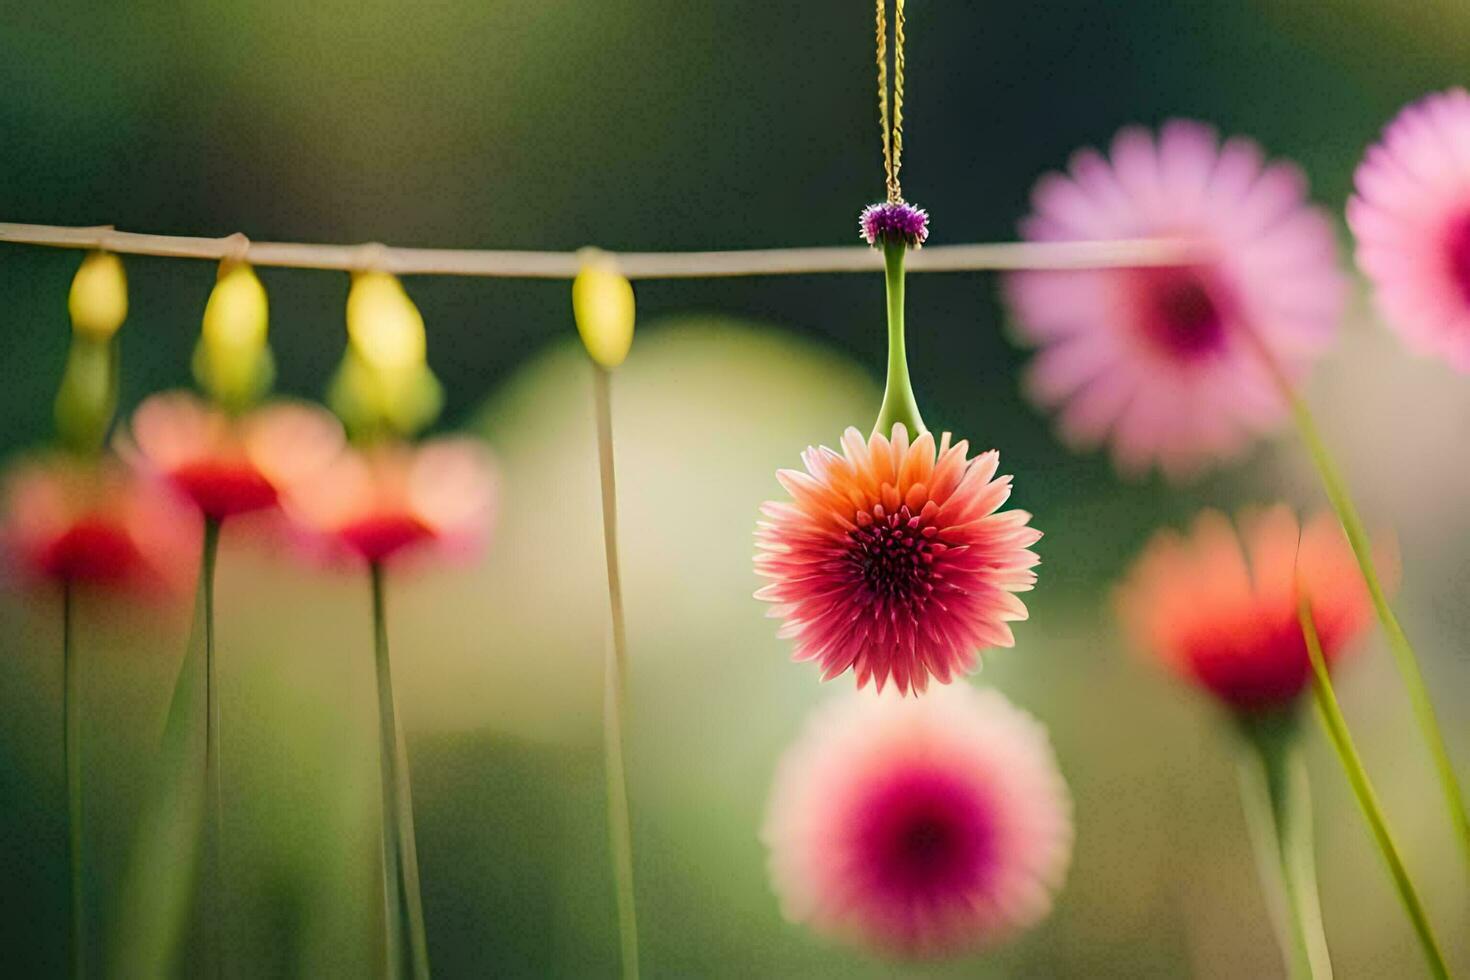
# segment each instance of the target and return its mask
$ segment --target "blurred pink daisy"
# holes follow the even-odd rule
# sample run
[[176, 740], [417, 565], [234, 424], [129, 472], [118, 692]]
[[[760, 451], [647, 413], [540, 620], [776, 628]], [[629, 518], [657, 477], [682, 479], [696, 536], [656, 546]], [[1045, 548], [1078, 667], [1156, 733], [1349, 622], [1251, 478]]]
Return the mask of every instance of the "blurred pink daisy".
[[134, 413], [131, 423], [131, 441], [120, 439], [120, 452], [145, 470], [156, 472], [189, 498], [205, 516], [213, 520], [276, 507], [282, 491], [294, 482], [309, 478], [330, 464], [343, 447], [342, 426], [326, 411], [306, 404], [276, 402], [235, 417], [186, 392], [170, 392], [149, 397]]
[[827, 448], [809, 448], [802, 456], [806, 471], [780, 470], [776, 476], [793, 501], [765, 503], [757, 532], [756, 572], [772, 581], [754, 595], [774, 604], [767, 614], [785, 621], [779, 635], [796, 640], [796, 661], [818, 660], [824, 681], [852, 668], [860, 688], [873, 680], [880, 691], [890, 679], [900, 692], [924, 692], [931, 676], [943, 684], [979, 666], [978, 649], [1014, 645], [1008, 622], [1026, 619], [1027, 610], [1015, 594], [1033, 587], [1038, 556], [1029, 549], [1041, 536], [1024, 510], [997, 511], [1010, 495], [1011, 476], [996, 477], [998, 453], [993, 450], [967, 460], [968, 442], [952, 445], [946, 432], [938, 445], [927, 431], [911, 443], [904, 425], [897, 424], [891, 440], [875, 432], [866, 442], [855, 427], [842, 437], [843, 456]]
[[1070, 862], [1072, 835], [1070, 799], [1043, 726], [995, 692], [957, 685], [917, 700], [855, 692], [818, 709], [778, 767], [763, 831], [774, 886], [787, 918], [824, 935], [898, 957], [932, 956], [992, 945], [1036, 924], [1047, 915]]
[[[1201, 512], [1187, 536], [1164, 530], [1154, 537], [1117, 593], [1118, 613], [1136, 645], [1234, 710], [1253, 714], [1289, 707], [1311, 682], [1311, 667], [1298, 616], [1298, 582], [1306, 589], [1328, 667], [1332, 667], [1373, 618], [1368, 591], [1343, 531], [1331, 515], [1321, 514], [1302, 528], [1285, 505], [1242, 517], [1240, 536], [1221, 512]], [[1391, 577], [1398, 566], [1391, 549], [1384, 549], [1383, 565]]]
[[374, 563], [410, 550], [469, 552], [483, 543], [494, 518], [494, 472], [488, 451], [478, 441], [457, 438], [430, 441], [420, 446], [389, 444], [345, 452], [323, 472], [294, 486], [283, 501], [287, 512], [318, 541]]
[[1375, 286], [1377, 302], [1384, 316], [1413, 350], [1443, 357], [1460, 371], [1470, 371], [1470, 92], [1457, 88], [1428, 96], [1404, 109], [1385, 129], [1380, 142], [1369, 148], [1355, 175], [1356, 192], [1347, 205], [1347, 220], [1357, 239], [1357, 263]]
[[1037, 241], [1177, 238], [1191, 242], [1192, 263], [1183, 266], [1013, 273], [1005, 282], [1021, 340], [1040, 349], [1026, 378], [1029, 394], [1040, 406], [1058, 411], [1061, 437], [1075, 448], [1090, 449], [1109, 441], [1117, 470], [1136, 476], [1156, 466], [1177, 479], [1242, 452], [1254, 437], [1278, 425], [1286, 405], [1262, 357], [1263, 348], [1288, 380], [1297, 380], [1332, 343], [1343, 306], [1345, 289], [1331, 224], [1323, 211], [1306, 203], [1306, 181], [1294, 164], [1265, 162], [1258, 144], [1238, 136], [1218, 145], [1214, 131], [1203, 124], [1176, 120], [1165, 124], [1156, 138], [1143, 128], [1124, 128], [1113, 141], [1110, 158], [1088, 148], [1073, 156], [1068, 174], [1045, 175], [1033, 190], [1033, 213], [1020, 225], [1024, 237]]
[[78, 583], [162, 597], [181, 592], [188, 584], [197, 537], [187, 511], [167, 490], [136, 475], [114, 458], [88, 459], [58, 452], [31, 457], [14, 464], [6, 476], [3, 515], [0, 519], [0, 542], [10, 567], [26, 579]]

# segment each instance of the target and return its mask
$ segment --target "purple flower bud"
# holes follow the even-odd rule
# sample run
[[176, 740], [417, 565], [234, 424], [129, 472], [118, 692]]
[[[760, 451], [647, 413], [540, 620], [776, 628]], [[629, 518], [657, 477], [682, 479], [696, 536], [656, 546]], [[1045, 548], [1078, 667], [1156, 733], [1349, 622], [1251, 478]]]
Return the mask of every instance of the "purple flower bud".
[[917, 248], [926, 241], [928, 234], [928, 214], [923, 209], [904, 202], [884, 202], [866, 207], [860, 215], [860, 234], [869, 245], [877, 246], [892, 241], [904, 241], [908, 246]]

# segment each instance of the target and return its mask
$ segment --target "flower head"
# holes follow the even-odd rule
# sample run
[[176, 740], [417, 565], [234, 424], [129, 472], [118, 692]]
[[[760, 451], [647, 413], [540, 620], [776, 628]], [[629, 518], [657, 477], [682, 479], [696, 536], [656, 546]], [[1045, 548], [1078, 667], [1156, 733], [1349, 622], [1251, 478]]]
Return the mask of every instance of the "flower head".
[[133, 414], [130, 441], [122, 440], [121, 451], [142, 468], [159, 474], [195, 503], [206, 517], [217, 520], [239, 514], [276, 507], [283, 489], [322, 470], [341, 451], [343, 439], [340, 425], [328, 412], [303, 404], [276, 402], [235, 417], [226, 413], [183, 391], [150, 396]]
[[344, 453], [322, 473], [293, 487], [284, 501], [287, 512], [317, 539], [369, 561], [382, 561], [407, 550], [432, 546], [439, 550], [469, 550], [484, 541], [494, 516], [494, 475], [488, 452], [476, 441], [468, 439], [439, 439], [420, 446], [390, 443]]
[[869, 245], [878, 246], [891, 241], [901, 241], [912, 247], [919, 248], [928, 238], [928, 215], [925, 210], [905, 202], [884, 202], [867, 206], [860, 215], [860, 234]]
[[1355, 175], [1355, 193], [1348, 203], [1347, 219], [1357, 241], [1357, 262], [1376, 288], [1376, 298], [1383, 315], [1411, 347], [1423, 353], [1442, 356], [1460, 371], [1470, 371], [1470, 92], [1457, 88], [1428, 96], [1404, 109], [1385, 129], [1380, 142], [1369, 148]]
[[947, 432], [937, 444], [927, 431], [911, 442], [904, 425], [897, 424], [890, 439], [876, 432], [866, 442], [855, 427], [844, 432], [841, 455], [827, 448], [809, 448], [803, 455], [806, 472], [782, 469], [776, 476], [793, 500], [764, 504], [757, 534], [756, 572], [772, 581], [755, 595], [774, 604], [767, 615], [786, 621], [779, 635], [796, 638], [795, 660], [818, 660], [825, 680], [852, 668], [860, 688], [873, 679], [880, 691], [890, 678], [900, 692], [924, 691], [931, 676], [943, 683], [978, 667], [978, 649], [1014, 645], [1008, 622], [1026, 619], [1027, 610], [1015, 594], [1033, 587], [1038, 556], [1028, 549], [1041, 537], [1023, 510], [998, 511], [1010, 494], [1010, 476], [996, 477], [998, 453], [992, 450], [969, 460], [967, 441], [952, 446]]
[[1307, 204], [1305, 180], [1295, 165], [1265, 162], [1257, 144], [1237, 136], [1219, 145], [1213, 131], [1200, 123], [1172, 121], [1155, 136], [1139, 128], [1123, 129], [1113, 141], [1110, 158], [1088, 148], [1073, 156], [1069, 173], [1044, 176], [1033, 191], [1033, 212], [1020, 226], [1025, 237], [1035, 241], [1108, 240], [1159, 237], [1188, 240], [1193, 261], [1180, 266], [1015, 273], [1006, 282], [1021, 339], [1040, 349], [1026, 379], [1030, 395], [1041, 407], [1058, 410], [1062, 438], [1084, 450], [1110, 441], [1115, 464], [1123, 473], [1141, 473], [1156, 465], [1177, 478], [1242, 452], [1252, 439], [1280, 423], [1286, 406], [1262, 356], [1263, 349], [1288, 379], [1296, 379], [1327, 349], [1335, 334], [1346, 293], [1331, 225], [1323, 211]]
[[855, 692], [820, 708], [779, 765], [762, 836], [769, 849], [771, 875], [786, 917], [827, 936], [899, 956], [930, 956], [993, 944], [1044, 919], [1069, 864], [1072, 840], [1070, 799], [1043, 727], [994, 691], [957, 685], [917, 700]]
[[1331, 515], [1320, 515], [1301, 528], [1287, 507], [1278, 506], [1242, 518], [1240, 536], [1221, 512], [1203, 511], [1186, 536], [1164, 530], [1155, 536], [1116, 594], [1119, 613], [1135, 644], [1234, 710], [1249, 714], [1289, 707], [1310, 683], [1311, 667], [1298, 616], [1299, 589], [1305, 589], [1327, 664], [1331, 667], [1372, 618], [1368, 592], [1344, 534]]
[[33, 456], [12, 466], [6, 476], [0, 542], [9, 564], [27, 579], [82, 583], [138, 593], [172, 593], [181, 587], [189, 575], [194, 533], [178, 501], [163, 488], [143, 479], [113, 458], [87, 458], [61, 453]]

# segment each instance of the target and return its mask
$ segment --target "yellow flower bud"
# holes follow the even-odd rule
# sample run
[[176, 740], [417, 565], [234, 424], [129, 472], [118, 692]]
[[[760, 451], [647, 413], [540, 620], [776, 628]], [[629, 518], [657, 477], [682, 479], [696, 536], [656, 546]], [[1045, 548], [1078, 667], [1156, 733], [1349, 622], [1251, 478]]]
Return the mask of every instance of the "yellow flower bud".
[[590, 250], [585, 255], [583, 266], [573, 283], [572, 298], [574, 316], [581, 339], [594, 362], [606, 369], [615, 368], [625, 360], [632, 343], [635, 319], [635, 301], [631, 283], [620, 274], [609, 257]]
[[380, 271], [355, 274], [348, 296], [346, 312], [348, 334], [356, 351], [369, 365], [382, 370], [399, 370], [424, 361], [426, 344], [424, 323], [421, 315], [395, 276]]
[[91, 339], [102, 341], [109, 340], [121, 326], [127, 314], [128, 304], [126, 277], [121, 260], [114, 254], [95, 250], [87, 254], [74, 276], [69, 295], [68, 307], [74, 331]]
[[220, 275], [206, 305], [203, 321], [203, 337], [206, 344], [223, 350], [240, 351], [258, 350], [265, 342], [268, 326], [268, 299], [262, 283], [248, 264], [222, 265]]

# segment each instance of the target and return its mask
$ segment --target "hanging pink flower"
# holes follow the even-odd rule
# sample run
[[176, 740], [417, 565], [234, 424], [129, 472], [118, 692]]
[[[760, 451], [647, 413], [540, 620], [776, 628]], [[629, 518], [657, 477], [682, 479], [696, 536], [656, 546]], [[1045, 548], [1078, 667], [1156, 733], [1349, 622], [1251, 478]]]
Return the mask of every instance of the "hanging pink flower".
[[1256, 345], [1262, 345], [1289, 380], [1296, 380], [1330, 346], [1338, 325], [1346, 291], [1331, 224], [1324, 212], [1306, 203], [1306, 181], [1294, 164], [1265, 161], [1255, 142], [1237, 136], [1219, 145], [1214, 131], [1199, 122], [1172, 121], [1155, 136], [1140, 128], [1123, 129], [1114, 139], [1109, 158], [1089, 148], [1075, 154], [1067, 174], [1048, 174], [1033, 189], [1033, 212], [1020, 226], [1025, 238], [1040, 241], [1176, 238], [1191, 242], [1189, 264], [1173, 267], [1018, 272], [1008, 278], [1006, 291], [1022, 341], [1040, 349], [1027, 374], [1028, 395], [1042, 407], [1058, 412], [1061, 437], [1078, 450], [1109, 443], [1119, 472], [1138, 475], [1155, 466], [1178, 478], [1242, 452], [1253, 439], [1277, 426], [1286, 408]]
[[771, 581], [755, 597], [774, 604], [767, 615], [785, 620], [779, 635], [796, 640], [794, 659], [818, 661], [824, 681], [852, 669], [860, 688], [873, 680], [880, 691], [890, 679], [900, 692], [924, 692], [931, 676], [943, 684], [978, 667], [980, 648], [1013, 646], [1009, 622], [1026, 619], [1027, 609], [1015, 594], [1033, 587], [1038, 556], [1029, 549], [1041, 536], [1024, 510], [999, 511], [1010, 495], [1010, 476], [997, 477], [998, 453], [992, 450], [969, 460], [967, 441], [952, 446], [947, 432], [937, 444], [927, 431], [911, 443], [904, 425], [897, 424], [890, 439], [875, 433], [866, 442], [855, 427], [844, 432], [841, 455], [827, 448], [810, 448], [802, 455], [806, 471], [780, 470], [776, 476], [793, 500], [764, 503], [757, 533], [756, 572]]
[[770, 873], [786, 917], [823, 935], [897, 957], [932, 956], [992, 945], [1036, 924], [1047, 915], [1069, 864], [1072, 840], [1071, 803], [1043, 726], [995, 692], [956, 685], [915, 700], [857, 691], [819, 708], [779, 765], [762, 834], [770, 853]]
[[370, 561], [382, 561], [406, 551], [431, 547], [437, 551], [469, 552], [483, 543], [493, 524], [495, 499], [494, 469], [488, 452], [480, 442], [465, 438], [445, 438], [418, 445], [388, 444], [343, 453], [328, 469], [292, 488], [285, 501], [287, 512], [317, 540]]
[[22, 578], [84, 584], [163, 596], [179, 591], [188, 583], [197, 534], [182, 505], [164, 488], [145, 480], [111, 457], [92, 459], [56, 452], [30, 457], [13, 464], [6, 475], [0, 541], [8, 566]]
[[[1299, 581], [1306, 590], [1328, 667], [1333, 666], [1373, 619], [1368, 591], [1343, 531], [1330, 515], [1319, 515], [1302, 528], [1285, 505], [1243, 517], [1239, 536], [1223, 513], [1203, 511], [1186, 536], [1163, 530], [1154, 537], [1116, 594], [1120, 617], [1136, 645], [1234, 710], [1253, 713], [1290, 706], [1311, 682], [1311, 667], [1298, 617]], [[1397, 569], [1390, 553], [1386, 563], [1390, 575]]]
[[147, 471], [157, 472], [192, 501], [206, 517], [216, 520], [275, 507], [284, 489], [323, 470], [343, 448], [341, 425], [327, 411], [300, 403], [276, 402], [235, 417], [186, 392], [170, 392], [149, 397], [134, 413], [131, 423], [131, 441], [121, 440], [121, 452]]
[[1369, 148], [1355, 175], [1355, 193], [1348, 203], [1347, 219], [1357, 241], [1356, 261], [1375, 287], [1377, 302], [1384, 316], [1410, 347], [1422, 353], [1443, 357], [1458, 370], [1470, 372], [1470, 92], [1457, 88], [1429, 95], [1404, 109], [1385, 129], [1380, 141]]

